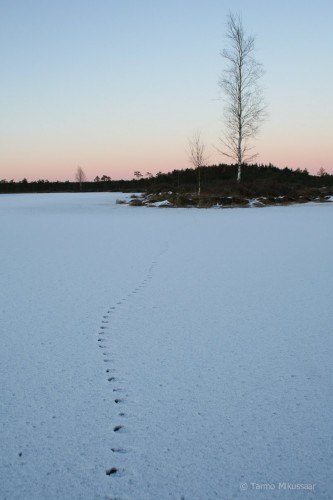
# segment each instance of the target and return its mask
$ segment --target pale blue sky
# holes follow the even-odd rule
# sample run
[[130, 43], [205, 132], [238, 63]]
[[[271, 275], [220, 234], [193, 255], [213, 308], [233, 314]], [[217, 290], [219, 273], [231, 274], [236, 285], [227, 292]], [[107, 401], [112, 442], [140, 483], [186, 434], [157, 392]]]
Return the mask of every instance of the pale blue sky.
[[210, 163], [226, 161], [215, 150], [223, 125], [223, 104], [217, 82], [225, 64], [219, 53], [225, 45], [225, 28], [228, 11], [241, 13], [245, 28], [256, 37], [257, 59], [263, 63], [266, 72], [263, 81], [269, 116], [256, 143], [260, 162], [293, 167], [307, 168], [315, 174], [321, 166], [333, 174], [332, 137], [333, 99], [331, 90], [333, 78], [332, 54], [333, 50], [333, 2], [329, 0], [249, 1], [197, 0], [121, 0], [0, 0], [0, 53], [2, 68], [0, 83], [0, 179], [72, 179], [77, 166], [81, 165], [90, 180], [105, 173], [113, 178], [132, 178], [134, 170], [156, 173], [189, 166], [186, 151], [188, 137], [199, 128], [211, 150]]

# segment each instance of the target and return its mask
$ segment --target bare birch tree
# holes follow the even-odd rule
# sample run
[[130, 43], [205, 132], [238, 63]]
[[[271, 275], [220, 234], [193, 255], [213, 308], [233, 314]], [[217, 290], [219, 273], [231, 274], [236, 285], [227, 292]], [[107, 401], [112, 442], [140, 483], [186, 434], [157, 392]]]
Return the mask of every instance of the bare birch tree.
[[198, 170], [198, 194], [200, 197], [201, 191], [201, 167], [203, 167], [207, 161], [208, 157], [206, 153], [206, 146], [201, 137], [201, 132], [197, 131], [192, 134], [194, 135], [188, 141], [188, 155], [190, 163], [194, 166], [194, 168]]
[[82, 189], [82, 183], [86, 181], [86, 176], [83, 170], [79, 165], [78, 167], [75, 175], [75, 179], [78, 183], [79, 181], [80, 188], [80, 192]]
[[258, 155], [254, 152], [250, 142], [258, 133], [260, 126], [266, 115], [266, 105], [263, 98], [263, 93], [259, 81], [263, 74], [262, 65], [254, 59], [255, 37], [247, 35], [239, 15], [229, 14], [226, 35], [230, 45], [229, 49], [225, 49], [220, 53], [226, 62], [226, 67], [218, 84], [224, 93], [226, 102], [225, 109], [225, 125], [224, 136], [220, 138], [222, 145], [220, 152], [224, 155], [236, 161], [238, 166], [237, 181], [241, 181], [241, 170], [243, 164], [253, 161]]

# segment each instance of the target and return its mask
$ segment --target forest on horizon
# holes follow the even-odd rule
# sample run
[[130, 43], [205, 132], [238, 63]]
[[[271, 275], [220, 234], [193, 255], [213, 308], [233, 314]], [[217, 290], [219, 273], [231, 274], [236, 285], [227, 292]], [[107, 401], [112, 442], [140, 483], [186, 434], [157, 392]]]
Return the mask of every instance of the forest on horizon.
[[322, 167], [315, 176], [304, 169], [293, 170], [287, 167], [281, 169], [272, 165], [260, 165], [256, 164], [244, 166], [242, 182], [236, 182], [237, 165], [218, 164], [197, 169], [190, 168], [175, 170], [168, 173], [160, 172], [154, 176], [148, 172], [145, 176], [138, 171], [134, 171], [134, 178], [130, 180], [114, 180], [109, 176], [105, 175], [97, 176], [94, 181], [49, 181], [45, 178], [30, 182], [25, 178], [17, 182], [12, 180], [8, 181], [4, 179], [0, 180], [0, 193], [39, 193], [62, 192], [136, 192], [149, 193], [168, 192], [189, 193], [197, 191], [198, 179], [200, 173], [201, 195], [225, 195], [230, 194], [248, 196], [258, 195], [263, 196], [298, 195], [302, 192], [306, 193], [312, 189], [333, 188], [333, 175], [326, 173]]

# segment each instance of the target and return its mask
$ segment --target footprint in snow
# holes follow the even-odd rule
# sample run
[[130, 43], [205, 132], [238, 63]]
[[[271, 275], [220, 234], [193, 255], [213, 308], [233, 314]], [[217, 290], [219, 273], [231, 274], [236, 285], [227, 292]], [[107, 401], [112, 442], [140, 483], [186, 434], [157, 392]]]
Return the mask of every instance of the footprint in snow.
[[119, 453], [123, 454], [127, 453], [127, 450], [126, 450], [122, 448], [111, 448], [111, 451], [114, 453]]
[[116, 467], [112, 467], [112, 468], [106, 470], [106, 475], [110, 476], [111, 475], [115, 474], [119, 471], [118, 470]]

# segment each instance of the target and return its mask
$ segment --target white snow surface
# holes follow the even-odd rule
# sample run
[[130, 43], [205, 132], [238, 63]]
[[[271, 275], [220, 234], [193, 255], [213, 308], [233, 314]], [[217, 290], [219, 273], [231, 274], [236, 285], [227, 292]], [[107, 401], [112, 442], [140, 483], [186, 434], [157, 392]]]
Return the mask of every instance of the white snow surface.
[[[190, 500], [266, 498], [329, 499], [333, 497], [332, 445], [333, 415], [332, 392], [333, 205], [314, 204], [258, 209], [209, 210], [187, 209], [161, 210], [115, 204], [120, 193], [83, 194], [0, 195], [0, 387], [0, 499], [162, 499]], [[113, 467], [118, 470], [112, 475], [105, 473]]]

